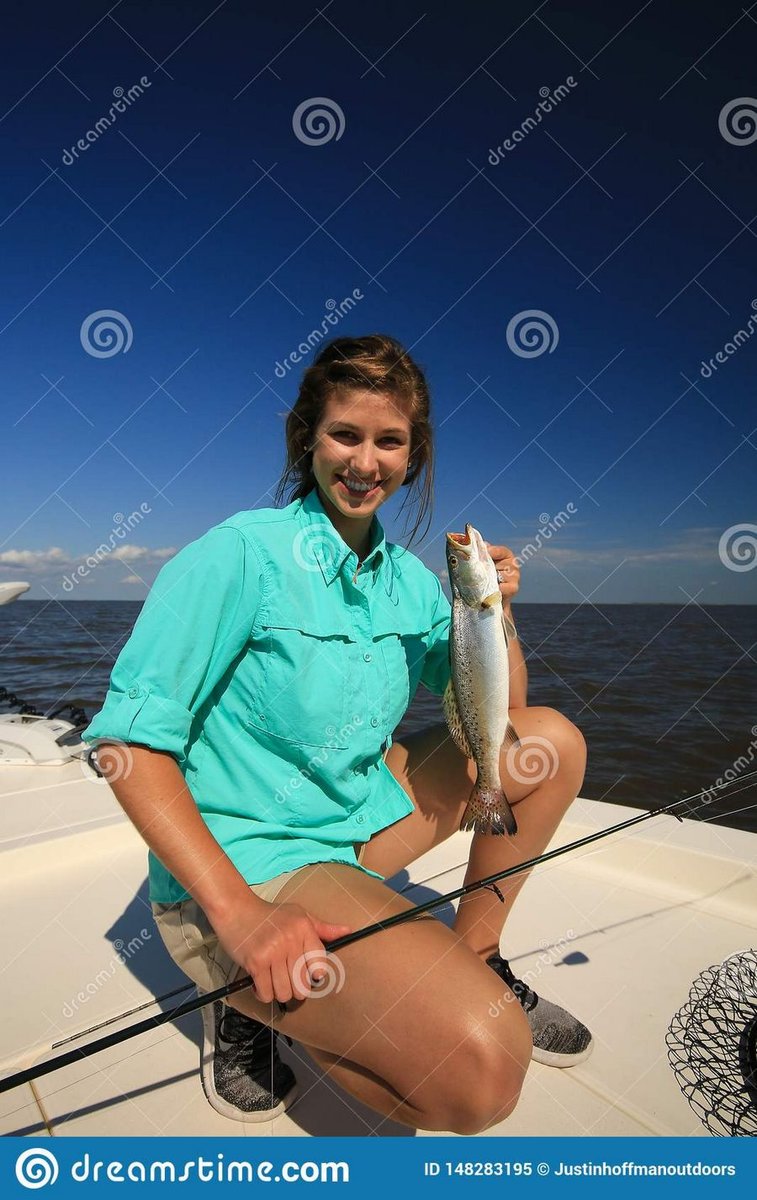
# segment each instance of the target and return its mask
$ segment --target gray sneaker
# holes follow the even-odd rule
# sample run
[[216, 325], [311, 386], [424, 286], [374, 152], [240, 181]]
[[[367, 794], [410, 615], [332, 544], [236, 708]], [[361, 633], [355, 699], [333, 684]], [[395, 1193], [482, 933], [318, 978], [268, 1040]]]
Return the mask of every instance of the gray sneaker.
[[220, 1000], [202, 1007], [204, 1037], [201, 1052], [201, 1077], [204, 1093], [211, 1106], [222, 1115], [233, 1120], [248, 1122], [268, 1120], [284, 1113], [297, 1096], [298, 1088], [294, 1074], [289, 1066], [280, 1059], [277, 1042], [278, 1034], [267, 1025], [250, 1018]]
[[570, 1067], [585, 1061], [593, 1050], [593, 1038], [587, 1027], [563, 1008], [538, 996], [525, 982], [515, 977], [508, 962], [497, 953], [486, 959], [487, 963], [510, 988], [521, 1005], [529, 1022], [533, 1040], [532, 1059], [543, 1064], [558, 1067]]

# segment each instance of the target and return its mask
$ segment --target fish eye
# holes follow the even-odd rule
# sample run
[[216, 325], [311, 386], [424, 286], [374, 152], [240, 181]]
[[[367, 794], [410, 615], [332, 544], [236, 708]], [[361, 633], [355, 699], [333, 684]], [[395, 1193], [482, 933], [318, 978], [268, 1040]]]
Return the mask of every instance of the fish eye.
[[454, 555], [450, 555], [449, 559], [449, 563], [454, 569], [458, 564], [458, 559]]

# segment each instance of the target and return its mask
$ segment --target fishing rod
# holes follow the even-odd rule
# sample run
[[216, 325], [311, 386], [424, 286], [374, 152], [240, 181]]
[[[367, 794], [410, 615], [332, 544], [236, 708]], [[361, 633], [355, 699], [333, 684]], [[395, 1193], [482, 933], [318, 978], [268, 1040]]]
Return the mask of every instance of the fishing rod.
[[[505, 901], [497, 884], [503, 880], [661, 815], [671, 815], [680, 821], [684, 819], [677, 810], [684, 805], [737, 783], [744, 784], [757, 777], [757, 770], [728, 781], [719, 782], [700, 792], [680, 799], [660, 808], [647, 811], [605, 829], [593, 833], [437, 897], [324, 944], [325, 951], [329, 954], [372, 935], [416, 918], [451, 901], [485, 888], [493, 890], [500, 900]], [[254, 986], [250, 975], [245, 975], [227, 985], [180, 1003], [174, 1008], [147, 1018], [122, 1030], [113, 1032], [92, 1042], [15, 1073], [0, 1081], [0, 1094], [44, 1076], [190, 1013], [243, 989]], [[127, 1017], [133, 1012], [172, 997], [194, 986], [190, 984], [166, 994], [93, 1028], [99, 1028]], [[705, 808], [711, 799], [695, 808]], [[735, 794], [747, 789], [740, 787]], [[84, 1036], [89, 1030], [75, 1036]]]

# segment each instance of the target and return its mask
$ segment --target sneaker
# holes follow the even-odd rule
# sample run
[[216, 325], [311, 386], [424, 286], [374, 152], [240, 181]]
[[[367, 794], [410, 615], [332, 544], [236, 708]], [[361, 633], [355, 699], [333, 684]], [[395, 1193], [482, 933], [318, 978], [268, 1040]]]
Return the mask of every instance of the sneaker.
[[248, 1017], [222, 1001], [216, 1001], [202, 1008], [204, 1034], [201, 1055], [201, 1077], [204, 1093], [211, 1106], [222, 1115], [233, 1120], [250, 1122], [267, 1120], [283, 1114], [295, 1099], [298, 1089], [293, 1070], [279, 1058], [276, 1032], [268, 1026]]
[[585, 1025], [563, 1008], [538, 996], [525, 982], [515, 977], [507, 960], [496, 953], [485, 960], [488, 964], [508, 986], [522, 1006], [531, 1027], [533, 1042], [532, 1059], [543, 1064], [562, 1068], [577, 1065], [589, 1057], [593, 1048], [592, 1035]]

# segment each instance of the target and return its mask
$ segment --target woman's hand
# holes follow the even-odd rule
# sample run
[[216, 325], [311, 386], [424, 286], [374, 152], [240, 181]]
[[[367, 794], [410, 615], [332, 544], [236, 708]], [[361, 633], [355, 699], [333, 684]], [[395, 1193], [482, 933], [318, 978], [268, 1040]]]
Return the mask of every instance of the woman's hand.
[[485, 543], [497, 569], [501, 574], [501, 582], [499, 586], [502, 597], [504, 611], [509, 612], [512, 599], [519, 589], [520, 573], [520, 568], [513, 553], [506, 545], [493, 545], [487, 542]]
[[310, 979], [315, 983], [325, 975], [327, 954], [323, 944], [351, 932], [351, 926], [325, 922], [311, 915], [297, 903], [266, 903], [251, 892], [248, 900], [236, 905], [231, 915], [215, 919], [214, 927], [223, 948], [252, 979], [256, 995], [261, 1002], [269, 1003], [275, 999], [283, 1004], [292, 999], [302, 1000], [311, 994]]

